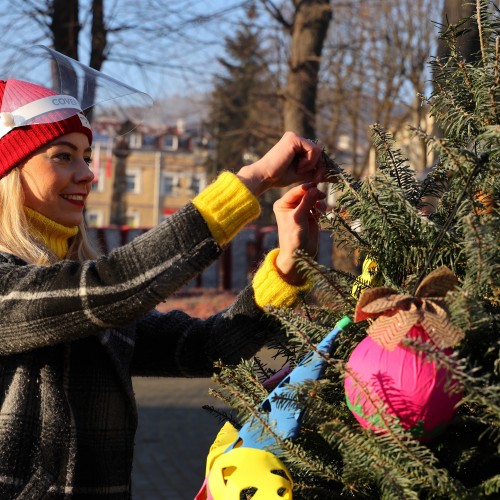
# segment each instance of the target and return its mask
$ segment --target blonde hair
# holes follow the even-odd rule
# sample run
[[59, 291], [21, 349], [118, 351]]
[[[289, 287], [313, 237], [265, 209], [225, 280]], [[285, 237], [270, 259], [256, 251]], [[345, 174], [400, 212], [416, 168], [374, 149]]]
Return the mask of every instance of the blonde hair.
[[[0, 250], [18, 256], [29, 264], [50, 265], [60, 260], [53, 252], [30, 234], [28, 222], [24, 210], [24, 196], [18, 168], [14, 168], [10, 173], [0, 180]], [[82, 223], [76, 236], [70, 240], [67, 258], [80, 261], [96, 258], [97, 254], [92, 247], [88, 238], [84, 223]]]

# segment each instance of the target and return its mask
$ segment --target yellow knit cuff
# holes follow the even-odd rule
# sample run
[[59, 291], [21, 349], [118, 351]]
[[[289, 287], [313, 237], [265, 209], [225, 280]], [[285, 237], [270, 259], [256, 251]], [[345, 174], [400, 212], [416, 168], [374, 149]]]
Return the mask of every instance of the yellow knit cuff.
[[285, 281], [279, 272], [276, 266], [276, 259], [279, 253], [278, 248], [269, 252], [261, 266], [257, 271], [253, 279], [253, 285], [255, 300], [258, 306], [263, 309], [267, 306], [286, 308], [291, 307], [296, 303], [299, 293], [308, 291], [312, 288], [310, 283], [300, 286], [291, 285]]
[[237, 233], [240, 229], [260, 215], [260, 206], [256, 198], [240, 180], [236, 175], [230, 172], [222, 172], [217, 179], [193, 199], [193, 203], [206, 221], [213, 236], [219, 245], [229, 242]]

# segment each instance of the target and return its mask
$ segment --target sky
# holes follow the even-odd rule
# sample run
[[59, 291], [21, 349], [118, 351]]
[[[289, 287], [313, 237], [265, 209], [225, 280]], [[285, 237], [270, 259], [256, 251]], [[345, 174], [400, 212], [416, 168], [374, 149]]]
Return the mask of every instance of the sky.
[[[150, 0], [141, 3], [135, 0], [105, 0], [106, 15], [113, 19], [114, 25], [149, 26], [152, 30], [163, 29], [163, 33], [157, 38], [135, 38], [132, 30], [118, 34], [109, 34], [110, 58], [103, 67], [102, 71], [127, 82], [156, 95], [184, 95], [209, 90], [217, 65], [216, 56], [223, 52], [224, 37], [232, 33], [242, 17], [241, 6], [249, 2], [242, 0]], [[4, 14], [0, 24], [2, 31], [2, 48], [0, 52], [0, 69], [8, 65], [8, 57], [20, 47], [41, 43], [49, 46], [50, 41], [39, 24], [26, 14], [31, 4], [39, 7], [43, 2], [39, 0], [27, 0], [23, 3], [16, 0], [0, 0], [0, 11]], [[88, 63], [88, 35], [84, 28], [81, 33], [79, 55], [82, 62]], [[131, 54], [142, 59], [144, 63], [140, 71], [122, 62]], [[80, 0], [80, 10], [85, 11], [91, 0]], [[157, 9], [136, 10], [143, 5], [157, 5]], [[82, 17], [81, 22], [84, 27], [89, 25], [89, 17]], [[190, 22], [195, 16], [204, 16], [196, 23]], [[166, 27], [163, 19], [169, 19]]]
[[[166, 99], [171, 116], [167, 118], [175, 122], [177, 118], [197, 120], [206, 106], [205, 94], [210, 91], [214, 75], [220, 68], [216, 58], [224, 53], [224, 37], [234, 32], [243, 15], [242, 5], [249, 3], [243, 0], [149, 0], [142, 2], [135, 0], [104, 0], [107, 18], [113, 19], [114, 25], [125, 24], [151, 27], [152, 32], [160, 28], [165, 31], [159, 37], [148, 39], [134, 37], [133, 30], [109, 36], [110, 56], [102, 68], [103, 72], [149, 94], [157, 101]], [[39, 7], [45, 3], [40, 0], [0, 0], [0, 10], [3, 14], [0, 24], [2, 32], [2, 48], [0, 52], [0, 68], [2, 80], [12, 65], [9, 58], [14, 54], [20, 54], [20, 49], [39, 43], [50, 46], [50, 40], [42, 27], [27, 14], [32, 5]], [[89, 45], [88, 25], [90, 19], [85, 17], [80, 19], [83, 27], [79, 41], [79, 57], [81, 62], [88, 63]], [[131, 54], [143, 61], [141, 69], [124, 62]], [[91, 0], [79, 0], [82, 13], [90, 4]], [[159, 6], [157, 10], [152, 9], [136, 10], [145, 4]], [[192, 19], [197, 16], [203, 16], [199, 22], [193, 24]]]

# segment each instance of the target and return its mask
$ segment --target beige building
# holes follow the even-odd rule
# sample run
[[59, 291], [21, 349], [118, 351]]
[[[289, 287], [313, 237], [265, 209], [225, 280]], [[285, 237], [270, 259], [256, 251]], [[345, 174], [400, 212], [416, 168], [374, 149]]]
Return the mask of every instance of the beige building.
[[[154, 134], [143, 131], [136, 131], [127, 138], [130, 151], [126, 159], [126, 192], [125, 196], [126, 216], [126, 225], [132, 228], [147, 228], [153, 226], [183, 206], [207, 185], [208, 179], [205, 165], [209, 153], [207, 147], [199, 147], [193, 137], [174, 129], [162, 134]], [[93, 165], [95, 179], [90, 196], [87, 201], [86, 220], [89, 227], [105, 227], [110, 225], [111, 215], [111, 206], [117, 161], [110, 138], [97, 133], [93, 145]]]

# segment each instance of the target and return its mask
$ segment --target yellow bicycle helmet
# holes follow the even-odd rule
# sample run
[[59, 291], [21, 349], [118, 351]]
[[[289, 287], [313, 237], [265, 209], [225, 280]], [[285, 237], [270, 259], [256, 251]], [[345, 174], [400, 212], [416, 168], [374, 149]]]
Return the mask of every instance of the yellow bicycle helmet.
[[252, 500], [292, 500], [293, 481], [288, 471], [280, 459], [270, 452], [261, 449], [242, 447], [238, 447], [218, 456], [213, 462], [208, 479], [208, 488], [214, 500], [239, 500], [244, 497], [242, 493], [251, 494]]

